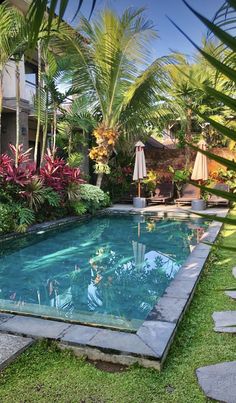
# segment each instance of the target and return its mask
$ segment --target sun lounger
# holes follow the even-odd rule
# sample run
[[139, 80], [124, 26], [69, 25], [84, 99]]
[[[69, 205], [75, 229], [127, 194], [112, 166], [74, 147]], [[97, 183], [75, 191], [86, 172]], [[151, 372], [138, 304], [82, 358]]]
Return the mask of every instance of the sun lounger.
[[[220, 196], [214, 195], [215, 194], [210, 194], [208, 199], [207, 202], [208, 205], [229, 205], [229, 200], [226, 199]], [[222, 190], [220, 191], [225, 191], [229, 192], [229, 186], [226, 184], [218, 183], [213, 186], [213, 189]]]
[[178, 206], [180, 205], [191, 204], [192, 201], [198, 199], [200, 199], [200, 189], [191, 184], [185, 184], [183, 187], [182, 192], [182, 196], [179, 198], [175, 200], [175, 202]]
[[165, 204], [170, 201], [171, 201], [174, 195], [174, 184], [170, 183], [162, 183], [156, 188], [154, 196], [150, 197], [146, 199], [147, 203], [147, 205], [152, 204], [160, 204], [164, 203]]

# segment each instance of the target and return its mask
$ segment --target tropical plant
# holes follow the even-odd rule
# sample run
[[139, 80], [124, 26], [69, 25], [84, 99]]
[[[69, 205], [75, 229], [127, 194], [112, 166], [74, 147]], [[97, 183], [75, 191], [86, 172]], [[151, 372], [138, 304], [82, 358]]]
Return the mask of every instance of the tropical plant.
[[15, 223], [11, 208], [8, 205], [0, 203], [0, 234], [1, 234], [13, 231], [15, 228]]
[[90, 213], [93, 213], [100, 208], [105, 207], [107, 207], [110, 203], [110, 199], [108, 194], [104, 192], [96, 186], [88, 184], [84, 184], [80, 185], [80, 198], [84, 203], [87, 209]]
[[[73, 85], [78, 92], [78, 97], [83, 96], [87, 103], [87, 110], [98, 119], [99, 123], [93, 132], [94, 144], [90, 151], [90, 158], [102, 167], [104, 173], [104, 166], [107, 165], [120, 136], [127, 133], [131, 136], [142, 132], [148, 121], [157, 122], [157, 114], [155, 105], [161, 94], [165, 75], [164, 66], [170, 60], [165, 57], [156, 60], [148, 66], [149, 59], [148, 55], [149, 39], [156, 34], [150, 21], [146, 20], [143, 15], [143, 9], [135, 10], [127, 9], [120, 18], [113, 11], [106, 9], [101, 13], [99, 18], [91, 22], [82, 17], [79, 29], [80, 35], [74, 45], [76, 51], [71, 56], [72, 72], [71, 76]], [[99, 173], [97, 177], [97, 186], [101, 185], [103, 173]], [[85, 37], [83, 41], [80, 36]]]
[[[71, 99], [71, 103], [64, 108], [65, 109], [61, 108], [62, 117], [60, 117], [57, 127], [58, 131], [59, 138], [62, 142], [63, 148], [69, 157], [72, 153], [76, 153], [78, 149], [82, 146], [87, 146], [87, 137], [92, 131], [97, 123], [95, 117], [92, 116], [87, 109], [87, 103], [85, 98], [81, 96], [78, 98]], [[65, 81], [67, 77], [66, 71], [64, 79]], [[73, 91], [69, 89], [70, 94]]]
[[63, 199], [67, 200], [67, 195], [68, 187], [72, 184], [78, 185], [84, 182], [80, 176], [80, 168], [73, 168], [69, 167], [65, 160], [56, 156], [48, 148], [46, 156], [44, 157], [45, 161], [44, 167], [40, 169], [40, 176], [46, 186], [51, 188], [55, 191], [59, 193]]
[[150, 170], [147, 172], [147, 176], [143, 181], [143, 182], [145, 185], [148, 192], [152, 192], [156, 189], [158, 178], [158, 174], [154, 170]]
[[184, 184], [187, 183], [190, 177], [190, 171], [186, 169], [176, 169], [176, 170], [171, 166], [169, 166], [169, 170], [173, 175], [173, 182], [175, 183], [178, 194], [178, 197], [181, 197], [181, 192]]
[[41, 178], [37, 177], [32, 177], [31, 181], [24, 186], [24, 190], [20, 191], [20, 196], [22, 196], [26, 201], [29, 208], [37, 212], [41, 206], [45, 204], [47, 202], [49, 206], [54, 207], [59, 207], [60, 203], [60, 197], [53, 189], [49, 187], [45, 187], [43, 182]]
[[[31, 36], [31, 43], [35, 45], [37, 44], [39, 34], [41, 25], [45, 17], [45, 11], [48, 10], [48, 32], [49, 34], [52, 28], [52, 23], [55, 15], [58, 13], [59, 16], [58, 21], [58, 28], [64, 16], [69, 0], [37, 0], [37, 2], [32, 1], [27, 15], [27, 19], [30, 23], [32, 29]], [[74, 18], [77, 16], [85, 0], [79, 0], [75, 2], [76, 8], [75, 6]], [[92, 0], [90, 16], [92, 15], [96, 2], [96, 0]]]

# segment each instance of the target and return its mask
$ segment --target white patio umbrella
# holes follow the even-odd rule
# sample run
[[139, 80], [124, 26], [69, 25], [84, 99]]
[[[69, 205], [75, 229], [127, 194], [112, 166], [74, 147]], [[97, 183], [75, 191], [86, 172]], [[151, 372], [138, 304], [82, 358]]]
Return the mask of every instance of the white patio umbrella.
[[134, 181], [138, 181], [138, 197], [142, 196], [141, 195], [141, 186], [140, 182], [145, 176], [146, 178], [146, 165], [145, 160], [144, 149], [145, 145], [140, 141], [138, 141], [135, 146], [136, 150], [135, 167], [134, 165], [133, 179]]
[[[200, 181], [204, 181], [208, 179], [208, 167], [207, 158], [205, 155], [198, 151], [196, 157], [192, 174], [191, 179], [194, 180]], [[202, 140], [198, 143], [198, 147], [203, 150], [206, 150], [206, 142], [203, 140]]]

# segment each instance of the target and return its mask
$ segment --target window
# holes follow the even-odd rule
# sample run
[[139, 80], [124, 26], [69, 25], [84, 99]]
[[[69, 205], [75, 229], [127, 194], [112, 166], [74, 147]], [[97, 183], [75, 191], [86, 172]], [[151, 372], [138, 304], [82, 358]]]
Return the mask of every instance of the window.
[[28, 62], [25, 62], [25, 72], [26, 82], [35, 86], [36, 88], [37, 84], [37, 73], [38, 69], [37, 66], [34, 65]]

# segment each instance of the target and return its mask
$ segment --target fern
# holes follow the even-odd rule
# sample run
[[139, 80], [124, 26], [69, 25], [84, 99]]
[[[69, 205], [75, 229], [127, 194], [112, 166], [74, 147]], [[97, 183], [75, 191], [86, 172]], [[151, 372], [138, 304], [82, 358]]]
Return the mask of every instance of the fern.
[[72, 207], [75, 214], [78, 215], [82, 215], [86, 213], [87, 209], [83, 202], [78, 201], [73, 203], [72, 202]]
[[55, 207], [59, 207], [60, 205], [61, 200], [60, 195], [51, 188], [49, 187], [48, 187], [44, 189], [45, 195], [44, 193], [45, 201], [50, 205], [48, 206]]

